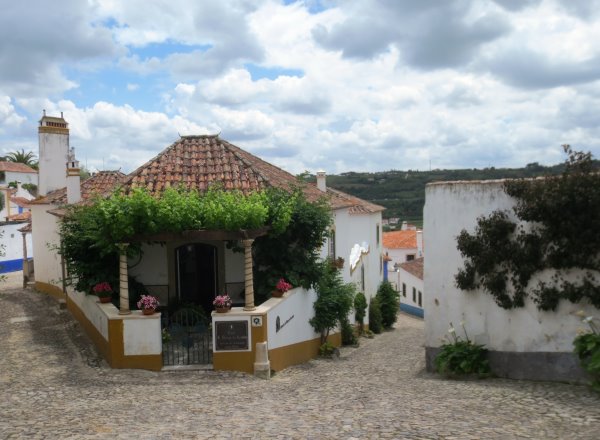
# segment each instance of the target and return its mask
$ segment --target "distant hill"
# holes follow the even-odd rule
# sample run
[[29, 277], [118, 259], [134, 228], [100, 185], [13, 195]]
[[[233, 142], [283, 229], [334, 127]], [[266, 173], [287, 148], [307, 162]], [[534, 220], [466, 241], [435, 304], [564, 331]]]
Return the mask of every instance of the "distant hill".
[[[447, 170], [415, 171], [401, 171], [395, 170], [371, 173], [351, 172], [327, 176], [327, 185], [350, 194], [386, 207], [383, 213], [384, 218], [396, 217], [420, 225], [422, 221], [425, 193], [425, 185], [430, 182], [441, 181], [468, 180], [486, 180], [493, 179], [535, 177], [560, 174], [564, 168], [564, 164], [552, 166], [543, 166], [536, 163], [532, 163], [523, 168], [496, 168]], [[307, 180], [315, 181], [314, 176], [307, 176]], [[595, 161], [596, 165], [600, 167], [600, 162]]]

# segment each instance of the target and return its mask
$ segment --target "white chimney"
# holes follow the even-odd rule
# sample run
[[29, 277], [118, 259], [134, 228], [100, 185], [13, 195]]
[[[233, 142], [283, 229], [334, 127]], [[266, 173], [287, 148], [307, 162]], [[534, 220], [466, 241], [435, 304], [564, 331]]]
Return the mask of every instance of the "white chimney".
[[325, 171], [321, 170], [318, 170], [316, 174], [317, 183], [317, 187], [320, 191], [325, 192], [326, 192], [327, 187], [326, 186], [326, 175]]
[[417, 258], [423, 257], [423, 237], [422, 230], [417, 230], [416, 234], [417, 248]]
[[81, 188], [79, 162], [75, 158], [75, 154], [73, 146], [69, 152], [66, 172], [67, 188], [67, 203], [72, 204], [79, 202], [81, 199]]

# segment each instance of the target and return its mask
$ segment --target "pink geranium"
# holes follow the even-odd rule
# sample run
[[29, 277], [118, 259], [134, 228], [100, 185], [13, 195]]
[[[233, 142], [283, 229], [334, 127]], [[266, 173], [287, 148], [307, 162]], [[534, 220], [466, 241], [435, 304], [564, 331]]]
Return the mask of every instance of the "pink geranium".
[[276, 285], [276, 289], [281, 292], [284, 293], [293, 288], [291, 287], [294, 287], [283, 278], [280, 278], [280, 279]]
[[140, 299], [137, 303], [138, 310], [139, 309], [151, 309], [155, 310], [159, 305], [159, 302], [157, 298], [153, 296], [149, 295], [142, 295]]

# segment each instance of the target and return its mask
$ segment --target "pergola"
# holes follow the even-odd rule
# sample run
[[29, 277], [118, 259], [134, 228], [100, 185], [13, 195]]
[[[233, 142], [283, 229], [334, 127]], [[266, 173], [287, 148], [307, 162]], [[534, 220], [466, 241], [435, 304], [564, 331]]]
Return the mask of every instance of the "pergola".
[[266, 226], [258, 229], [230, 231], [224, 230], [190, 230], [177, 233], [173, 232], [165, 232], [148, 235], [134, 235], [129, 239], [119, 244], [120, 253], [119, 262], [119, 269], [120, 303], [119, 314], [124, 315], [130, 314], [129, 301], [128, 274], [126, 250], [130, 243], [149, 242], [164, 242], [180, 240], [193, 241], [207, 240], [220, 241], [242, 241], [244, 248], [244, 271], [245, 301], [244, 310], [251, 311], [256, 309], [254, 302], [253, 277], [253, 268], [252, 245], [255, 239], [268, 233], [270, 227]]

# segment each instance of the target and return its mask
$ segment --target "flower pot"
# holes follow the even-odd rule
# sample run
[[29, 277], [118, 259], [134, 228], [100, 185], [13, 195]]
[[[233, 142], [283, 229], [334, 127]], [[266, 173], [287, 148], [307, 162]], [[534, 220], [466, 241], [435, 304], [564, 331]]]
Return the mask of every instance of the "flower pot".
[[272, 290], [272, 297], [279, 298], [281, 298], [283, 296], [284, 292], [278, 290], [274, 290], [273, 292]]
[[151, 308], [147, 308], [142, 310], [143, 315], [150, 315], [154, 314], [155, 310], [156, 309]]
[[230, 311], [231, 307], [217, 307], [214, 309], [218, 312], [216, 313], [226, 313]]
[[102, 303], [110, 303], [112, 301], [112, 297], [110, 296], [99, 296], [99, 302]]

